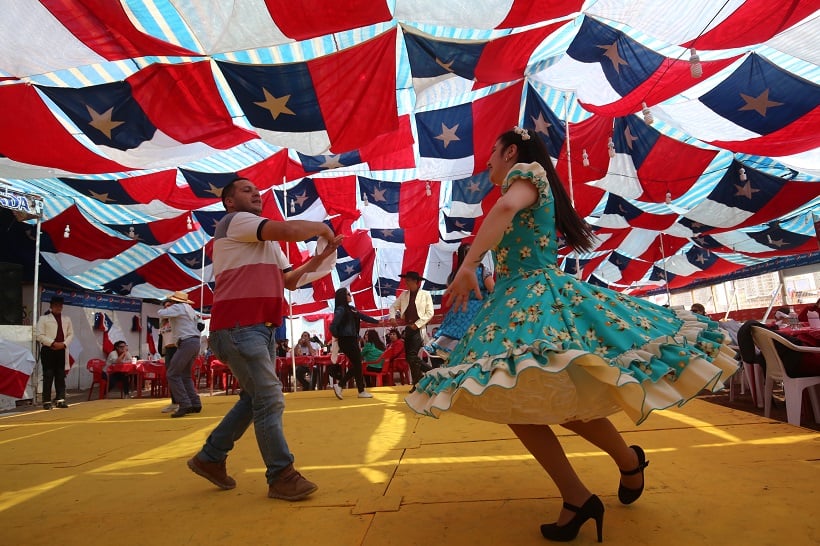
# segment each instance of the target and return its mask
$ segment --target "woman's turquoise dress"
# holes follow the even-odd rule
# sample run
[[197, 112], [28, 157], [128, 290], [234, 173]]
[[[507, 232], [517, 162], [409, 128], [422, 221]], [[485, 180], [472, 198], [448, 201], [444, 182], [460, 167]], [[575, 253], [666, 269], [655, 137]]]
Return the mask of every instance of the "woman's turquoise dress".
[[466, 334], [454, 348], [446, 365], [427, 372], [406, 400], [411, 409], [434, 417], [447, 410], [479, 419], [508, 424], [559, 424], [577, 420], [587, 421], [623, 410], [638, 424], [654, 410], [681, 406], [704, 389], [717, 391], [737, 369], [733, 351], [728, 348], [728, 339], [713, 321], [682, 310], [677, 311], [583, 282], [555, 267], [557, 247], [553, 198], [542, 166], [534, 164], [516, 164], [508, 174], [501, 192], [520, 177], [531, 181], [539, 189], [538, 203], [517, 213], [496, 249], [496, 289], [487, 297]]

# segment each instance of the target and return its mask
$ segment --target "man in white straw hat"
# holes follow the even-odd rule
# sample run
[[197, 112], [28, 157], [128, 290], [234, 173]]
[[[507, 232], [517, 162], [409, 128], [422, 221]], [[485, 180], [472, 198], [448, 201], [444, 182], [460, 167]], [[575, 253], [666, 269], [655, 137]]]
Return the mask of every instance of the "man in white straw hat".
[[[282, 322], [287, 307], [283, 288], [295, 289], [303, 275], [314, 272], [332, 258], [341, 240], [326, 223], [299, 220], [273, 221], [261, 216], [263, 205], [259, 190], [247, 179], [237, 178], [223, 188], [221, 196], [227, 214], [216, 226], [213, 249], [213, 267], [216, 284], [210, 324], [210, 343], [215, 355], [230, 367], [242, 387], [239, 400], [212, 432], [200, 452], [187, 462], [191, 470], [224, 490], [236, 487], [236, 481], [227, 474], [225, 460], [236, 442], [253, 421], [257, 442], [266, 467], [268, 497], [296, 501], [306, 498], [317, 489], [316, 485], [303, 477], [293, 466], [294, 458], [288, 447], [283, 430], [284, 397], [281, 383], [275, 372], [276, 345], [275, 330]], [[315, 237], [325, 240], [324, 250], [293, 270], [276, 241], [303, 241]]]
[[192, 365], [199, 352], [200, 340], [200, 333], [197, 327], [197, 317], [186, 292], [177, 291], [167, 297], [164, 303], [164, 308], [158, 310], [157, 314], [162, 318], [169, 318], [172, 328], [177, 337], [177, 349], [167, 367], [167, 379], [172, 398], [179, 406], [177, 410], [170, 415], [174, 418], [183, 417], [190, 413], [199, 413], [202, 409], [202, 404], [191, 375]]

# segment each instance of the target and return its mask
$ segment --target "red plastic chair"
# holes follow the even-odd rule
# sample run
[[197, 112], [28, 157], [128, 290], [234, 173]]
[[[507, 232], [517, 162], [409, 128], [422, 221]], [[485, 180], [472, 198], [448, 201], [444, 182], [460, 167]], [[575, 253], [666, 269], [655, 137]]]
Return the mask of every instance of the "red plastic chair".
[[397, 356], [392, 360], [392, 364], [393, 372], [398, 374], [402, 385], [408, 384], [408, 385], [412, 383], [409, 365], [406, 360], [405, 356]]
[[283, 357], [277, 357], [275, 361], [275, 371], [277, 376], [282, 384], [282, 391], [292, 391], [292, 377], [290, 363], [290, 359]]
[[210, 389], [210, 393], [212, 396], [214, 386], [216, 383], [216, 379], [219, 378], [226, 395], [233, 393], [239, 388], [238, 380], [234, 377], [229, 367], [217, 359], [215, 359], [211, 362], [210, 371], [211, 382]]
[[376, 361], [362, 362], [362, 373], [365, 378], [369, 377], [373, 377], [377, 380], [375, 386], [380, 387], [386, 385], [391, 386], [395, 385], [393, 374], [393, 365], [392, 360], [388, 358], [389, 359], [384, 359], [382, 366], [381, 371], [377, 372], [368, 370], [367, 367], [369, 365], [378, 364], [379, 360]]
[[205, 382], [204, 388], [210, 388], [211, 382], [210, 363], [205, 360], [204, 356], [201, 355], [196, 357], [191, 369], [192, 377], [195, 386], [199, 391], [203, 378]]
[[92, 373], [92, 383], [89, 390], [88, 399], [90, 401], [92, 396], [94, 385], [98, 385], [99, 393], [99, 399], [103, 399], [107, 394], [108, 383], [107, 379], [102, 376], [106, 363], [103, 359], [90, 359], [86, 365], [87, 370]]
[[143, 390], [146, 382], [150, 381], [150, 393], [151, 397], [158, 397], [163, 398], [168, 396], [168, 388], [165, 364], [159, 363], [147, 362], [142, 364], [143, 371], [141, 375], [141, 382], [140, 389]]

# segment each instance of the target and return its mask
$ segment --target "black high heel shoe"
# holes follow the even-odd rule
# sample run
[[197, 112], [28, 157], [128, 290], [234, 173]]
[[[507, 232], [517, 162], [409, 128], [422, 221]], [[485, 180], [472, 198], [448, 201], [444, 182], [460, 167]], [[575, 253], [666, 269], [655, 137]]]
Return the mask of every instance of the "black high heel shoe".
[[541, 525], [541, 532], [543, 537], [549, 540], [559, 542], [567, 542], [575, 539], [579, 532], [581, 526], [589, 519], [594, 519], [596, 524], [598, 543], [602, 542], [602, 531], [604, 511], [604, 505], [596, 495], [591, 495], [589, 499], [580, 507], [575, 506], [564, 502], [563, 507], [568, 510], [575, 512], [577, 514], [567, 524], [560, 526], [555, 523]]
[[640, 488], [634, 489], [630, 489], [619, 483], [618, 495], [619, 501], [623, 504], [627, 505], [633, 503], [641, 496], [644, 489], [644, 485], [643, 474], [644, 470], [648, 465], [650, 461], [646, 461], [645, 454], [641, 447], [634, 445], [628, 446], [635, 451], [638, 459], [638, 465], [635, 469], [627, 471], [620, 470], [622, 475], [627, 476], [635, 475], [640, 472], [642, 476], [642, 482]]

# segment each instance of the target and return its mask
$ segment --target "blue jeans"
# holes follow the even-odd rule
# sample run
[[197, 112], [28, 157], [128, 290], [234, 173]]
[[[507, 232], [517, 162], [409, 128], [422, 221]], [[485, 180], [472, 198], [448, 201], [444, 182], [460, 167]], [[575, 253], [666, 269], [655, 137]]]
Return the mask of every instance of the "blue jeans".
[[274, 328], [259, 324], [215, 331], [210, 333], [210, 345], [217, 358], [230, 367], [233, 374], [239, 381], [241, 389], [239, 400], [211, 433], [198, 456], [202, 460], [221, 463], [225, 458], [253, 421], [257, 441], [266, 469], [267, 483], [272, 483], [281, 471], [293, 462], [293, 456], [289, 450], [283, 431], [284, 398], [281, 383], [275, 372], [275, 343]]

